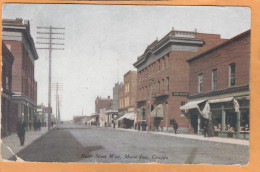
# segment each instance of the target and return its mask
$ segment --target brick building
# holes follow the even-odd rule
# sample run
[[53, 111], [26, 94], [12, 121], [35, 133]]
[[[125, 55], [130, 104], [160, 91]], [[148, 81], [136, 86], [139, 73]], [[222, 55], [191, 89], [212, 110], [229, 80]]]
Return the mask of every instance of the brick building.
[[[16, 117], [12, 119], [15, 124], [19, 118], [23, 118], [27, 124], [31, 120], [33, 120], [36, 113], [37, 107], [37, 84], [34, 78], [34, 62], [38, 59], [38, 55], [35, 48], [34, 42], [31, 36], [30, 31], [30, 24], [28, 20], [18, 19], [3, 19], [2, 24], [2, 39], [3, 41], [13, 54], [14, 58], [12, 76], [12, 90], [14, 94], [12, 96], [12, 106], [11, 104], [12, 113]], [[14, 126], [10, 130], [15, 131]]]
[[12, 67], [14, 58], [12, 54], [3, 42], [2, 44], [2, 78], [1, 82], [2, 80], [1, 108], [1, 127], [2, 125], [1, 132], [1, 138], [5, 137], [6, 136], [11, 132], [11, 128], [14, 128], [16, 125], [16, 123], [13, 123], [12, 117], [13, 119], [13, 114], [11, 113], [12, 85]]
[[250, 30], [249, 30], [197, 56], [188, 60], [190, 67], [190, 88], [189, 103], [180, 108], [188, 113], [194, 133], [200, 133], [203, 131], [205, 120], [209, 120], [210, 128], [211, 126], [212, 135], [228, 137], [247, 138], [249, 137], [249, 112], [250, 92], [249, 88], [250, 76]]
[[109, 96], [106, 98], [102, 98], [98, 96], [95, 101], [95, 116], [97, 125], [99, 125], [100, 121], [100, 120], [99, 116], [100, 112], [101, 109], [105, 109], [105, 111], [107, 110], [111, 110], [113, 102], [113, 99], [109, 98], [111, 97]]
[[188, 132], [189, 122], [186, 117], [181, 114], [179, 107], [187, 102], [187, 96], [189, 92], [189, 66], [186, 60], [187, 60], [225, 41], [226, 40], [220, 38], [220, 35], [214, 34], [209, 34], [185, 31], [178, 31], [173, 29], [165, 36], [160, 40], [156, 40], [147, 47], [145, 51], [137, 60], [134, 65], [137, 69], [137, 103], [138, 123], [144, 123], [153, 130], [155, 129], [163, 131], [168, 131], [170, 125], [172, 124], [173, 120], [176, 120], [179, 126], [179, 132]]
[[[124, 86], [119, 89], [119, 93], [118, 98], [119, 101], [118, 106], [118, 116], [121, 117], [124, 115], [129, 116], [127, 117], [133, 116], [135, 115], [136, 103], [136, 92], [137, 86], [136, 88], [137, 82], [137, 72], [135, 71], [131, 71], [130, 69], [124, 76]], [[133, 120], [131, 123], [131, 126], [133, 126], [134, 122]], [[121, 118], [119, 118], [123, 120], [124, 118], [125, 117]], [[130, 124], [129, 122], [129, 126], [130, 128]], [[125, 119], [127, 120], [126, 117]], [[126, 115], [127, 114], [129, 115]], [[120, 125], [119, 126], [120, 128]]]

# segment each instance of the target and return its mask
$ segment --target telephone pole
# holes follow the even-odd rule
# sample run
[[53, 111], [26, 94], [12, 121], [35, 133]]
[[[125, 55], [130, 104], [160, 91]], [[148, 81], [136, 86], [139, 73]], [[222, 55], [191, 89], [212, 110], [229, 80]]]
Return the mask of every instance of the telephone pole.
[[[51, 66], [52, 50], [64, 50], [64, 48], [54, 46], [62, 46], [65, 44], [62, 42], [52, 42], [55, 40], [64, 40], [64, 38], [65, 33], [63, 32], [58, 32], [66, 29], [62, 27], [57, 27], [47, 26], [49, 27], [42, 26], [38, 26], [37, 29], [38, 29], [37, 34], [40, 36], [36, 39], [41, 41], [38, 42], [38, 41], [35, 43], [43, 45], [48, 45], [48, 47], [40, 47], [36, 49], [50, 50], [49, 51], [49, 72], [48, 91], [48, 131], [50, 131], [51, 123], [51, 110], [50, 112], [51, 106]], [[54, 37], [56, 35], [60, 35], [64, 37], [55, 37]]]
[[52, 85], [52, 89], [55, 89], [56, 91], [55, 100], [56, 98], [56, 117], [57, 123], [60, 123], [60, 116], [59, 112], [60, 102], [60, 98], [59, 91], [62, 91], [63, 89], [63, 83], [53, 83]]

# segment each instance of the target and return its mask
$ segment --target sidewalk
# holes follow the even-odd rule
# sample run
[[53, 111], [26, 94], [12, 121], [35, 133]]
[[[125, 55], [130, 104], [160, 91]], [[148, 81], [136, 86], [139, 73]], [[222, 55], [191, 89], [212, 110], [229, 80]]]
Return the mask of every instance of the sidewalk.
[[175, 134], [171, 132], [161, 132], [149, 131], [151, 132], [145, 131], [140, 131], [132, 129], [116, 128], [114, 129], [120, 130], [136, 132], [140, 132], [160, 135], [165, 135], [175, 137], [191, 139], [206, 141], [212, 142], [227, 143], [231, 144], [244, 145], [249, 146], [249, 140], [235, 139], [231, 138], [215, 137], [204, 137], [203, 135], [187, 134]]
[[32, 131], [26, 131], [25, 136], [25, 142], [23, 146], [20, 145], [20, 142], [18, 137], [16, 133], [12, 133], [12, 134], [2, 139], [1, 146], [1, 159], [3, 160], [7, 160], [13, 156], [13, 154], [15, 154], [17, 153], [29, 145], [34, 141], [46, 133], [47, 133], [48, 129], [48, 127], [43, 127], [42, 126], [41, 131], [36, 131], [30, 130]]

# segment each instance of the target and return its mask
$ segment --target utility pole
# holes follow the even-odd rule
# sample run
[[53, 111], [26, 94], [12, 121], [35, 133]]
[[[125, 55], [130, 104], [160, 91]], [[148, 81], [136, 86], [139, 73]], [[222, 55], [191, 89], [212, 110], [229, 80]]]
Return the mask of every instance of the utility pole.
[[[47, 47], [40, 47], [36, 49], [40, 49], [49, 50], [49, 72], [48, 91], [48, 131], [50, 131], [51, 125], [51, 85], [51, 64], [52, 50], [64, 50], [64, 48], [56, 47], [53, 46], [57, 45], [61, 46], [65, 44], [62, 42], [53, 42], [53, 40], [64, 40], [64, 37], [55, 37], [52, 35], [65, 35], [65, 33], [63, 32], [57, 32], [57, 31], [64, 30], [65, 30], [65, 28], [59, 27], [54, 27], [50, 26], [48, 27], [42, 26], [38, 26], [37, 29], [38, 29], [37, 34], [42, 36], [37, 37], [37, 39], [42, 41], [44, 42], [35, 42], [38, 44], [44, 44], [49, 46]], [[56, 30], [56, 33], [55, 31]]]
[[60, 94], [59, 96], [59, 91], [62, 91], [63, 89], [63, 83], [53, 83], [51, 88], [56, 90], [56, 96], [55, 94], [56, 104], [56, 117], [57, 123], [60, 123], [59, 108], [60, 107], [59, 102]]

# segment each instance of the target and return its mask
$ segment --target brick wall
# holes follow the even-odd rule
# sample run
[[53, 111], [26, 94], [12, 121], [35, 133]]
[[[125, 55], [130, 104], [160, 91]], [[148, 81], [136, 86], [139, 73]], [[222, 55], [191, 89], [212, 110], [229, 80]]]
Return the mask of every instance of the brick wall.
[[97, 97], [95, 101], [95, 111], [97, 114], [101, 111], [99, 110], [105, 108], [107, 110], [111, 110], [112, 105], [113, 101], [114, 100], [109, 98], [111, 97], [109, 95], [108, 98], [105, 98]]
[[229, 66], [231, 63], [235, 63], [235, 74], [236, 82], [235, 87], [243, 86], [249, 84], [250, 62], [250, 33], [244, 35], [217, 49], [195, 60], [190, 62], [190, 96], [198, 94], [198, 75], [203, 74], [203, 93], [207, 93], [212, 91], [212, 70], [217, 68], [217, 90], [221, 90], [229, 88]]

